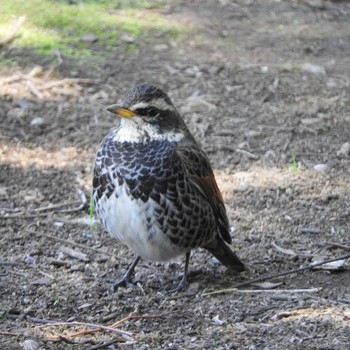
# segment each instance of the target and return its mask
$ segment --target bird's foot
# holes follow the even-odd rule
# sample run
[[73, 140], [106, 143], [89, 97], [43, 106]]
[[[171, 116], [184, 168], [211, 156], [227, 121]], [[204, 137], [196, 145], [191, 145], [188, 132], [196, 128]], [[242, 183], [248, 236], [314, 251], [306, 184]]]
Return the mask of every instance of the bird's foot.
[[187, 280], [186, 278], [182, 278], [179, 284], [174, 288], [169, 289], [168, 288], [167, 293], [171, 294], [177, 292], [181, 292], [187, 289], [188, 285]]
[[112, 291], [115, 292], [117, 291], [119, 287], [121, 287], [130, 288], [135, 287], [136, 283], [133, 283], [130, 279], [130, 277], [126, 272], [119, 280], [111, 282], [113, 283], [112, 287]]
[[116, 292], [120, 286], [123, 286], [127, 288], [134, 287], [137, 282], [132, 283], [131, 281], [131, 277], [133, 274], [134, 270], [140, 259], [140, 258], [141, 257], [137, 256], [129, 267], [127, 271], [118, 281], [114, 281], [113, 283], [113, 287], [112, 288], [113, 292]]

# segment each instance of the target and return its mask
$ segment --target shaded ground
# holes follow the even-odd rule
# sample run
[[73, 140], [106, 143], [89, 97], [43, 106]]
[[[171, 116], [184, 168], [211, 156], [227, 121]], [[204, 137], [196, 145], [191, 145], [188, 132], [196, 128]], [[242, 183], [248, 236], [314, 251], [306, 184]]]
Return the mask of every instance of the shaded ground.
[[[72, 338], [77, 344], [68, 344], [66, 339], [47, 340], [50, 335], [73, 333], [76, 329], [67, 327], [38, 328], [40, 320], [93, 323], [108, 326], [129, 315], [158, 316], [123, 321], [118, 327], [133, 334], [118, 341], [131, 343], [119, 346], [137, 349], [348, 349], [350, 345], [350, 284], [348, 259], [341, 271], [309, 270], [270, 281], [282, 283], [275, 288], [286, 290], [319, 288], [318, 292], [302, 293], [259, 291], [262, 285], [243, 287], [244, 291], [204, 296], [202, 292], [225, 289], [248, 279], [299, 268], [321, 259], [334, 258], [350, 252], [350, 156], [346, 143], [350, 141], [350, 47], [349, 34], [350, 6], [347, 2], [231, 1], [175, 2], [168, 15], [196, 29], [192, 39], [180, 44], [165, 42], [140, 46], [136, 54], [113, 54], [101, 50], [101, 60], [82, 65], [65, 60], [55, 71], [54, 79], [71, 78], [92, 79], [90, 83], [66, 82], [64, 90], [51, 91], [40, 99], [34, 97], [18, 82], [2, 82], [0, 101], [0, 151], [1, 315], [2, 349], [21, 349], [23, 341], [33, 339], [44, 349], [87, 349], [112, 339], [116, 335], [103, 332]], [[100, 141], [116, 121], [102, 106], [112, 103], [131, 86], [146, 81], [160, 85], [167, 91], [210, 157], [226, 202], [233, 233], [233, 246], [251, 270], [251, 276], [232, 276], [203, 251], [193, 251], [189, 291], [169, 296], [164, 289], [182, 275], [182, 261], [163, 264], [142, 262], [135, 277], [143, 282], [139, 286], [112, 294], [106, 281], [117, 277], [124, 271], [133, 256], [127, 249], [108, 237], [99, 226], [90, 227], [87, 205], [81, 210], [81, 200], [89, 197], [93, 159]], [[32, 72], [38, 85], [43, 73], [31, 71], [39, 63], [45, 72], [51, 68], [50, 62], [31, 53], [11, 49], [3, 53], [6, 58], [20, 60], [26, 74]], [[2, 77], [13, 76], [14, 71], [1, 72]]]

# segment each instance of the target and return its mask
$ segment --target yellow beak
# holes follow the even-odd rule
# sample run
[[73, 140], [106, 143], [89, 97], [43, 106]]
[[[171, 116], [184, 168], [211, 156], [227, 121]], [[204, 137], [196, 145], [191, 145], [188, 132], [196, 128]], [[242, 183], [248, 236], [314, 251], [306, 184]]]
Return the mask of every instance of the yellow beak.
[[124, 108], [118, 105], [111, 105], [107, 107], [107, 111], [108, 111], [119, 116], [123, 118], [131, 118], [135, 116], [136, 114], [136, 113], [126, 108]]

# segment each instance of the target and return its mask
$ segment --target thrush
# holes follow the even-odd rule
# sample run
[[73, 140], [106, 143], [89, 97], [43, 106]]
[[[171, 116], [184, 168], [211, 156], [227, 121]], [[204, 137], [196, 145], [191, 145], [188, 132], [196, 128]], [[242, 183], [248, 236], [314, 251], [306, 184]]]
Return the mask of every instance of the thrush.
[[147, 84], [134, 87], [117, 103], [107, 107], [108, 111], [120, 117], [120, 124], [104, 138], [97, 153], [93, 178], [93, 195], [96, 214], [110, 235], [118, 239], [136, 254], [136, 257], [122, 278], [114, 284], [114, 290], [123, 285], [129, 285], [133, 272], [141, 257], [152, 261], [166, 261], [181, 255], [186, 255], [184, 274], [177, 290], [184, 288], [186, 284], [190, 254], [190, 250], [201, 247], [209, 251], [224, 265], [231, 269], [240, 272], [245, 270], [245, 266], [229, 246], [232, 240], [229, 231], [229, 223], [223, 199], [218, 187], [208, 158], [191, 133], [167, 94], [157, 87]]

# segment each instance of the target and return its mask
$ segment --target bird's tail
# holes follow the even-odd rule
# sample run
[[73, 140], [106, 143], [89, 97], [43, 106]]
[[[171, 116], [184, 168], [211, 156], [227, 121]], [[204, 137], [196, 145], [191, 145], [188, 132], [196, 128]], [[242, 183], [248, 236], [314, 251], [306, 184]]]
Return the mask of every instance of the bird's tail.
[[228, 268], [238, 272], [242, 272], [247, 270], [245, 266], [235, 253], [231, 249], [224, 241], [219, 234], [214, 240], [204, 247], [206, 249], [220, 261], [224, 265]]

